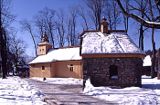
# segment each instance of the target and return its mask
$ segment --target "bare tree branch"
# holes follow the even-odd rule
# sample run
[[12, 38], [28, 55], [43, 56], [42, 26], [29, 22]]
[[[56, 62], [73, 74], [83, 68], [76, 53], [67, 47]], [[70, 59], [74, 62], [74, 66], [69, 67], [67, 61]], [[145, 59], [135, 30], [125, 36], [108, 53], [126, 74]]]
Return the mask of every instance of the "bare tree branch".
[[28, 32], [30, 33], [32, 39], [34, 44], [35, 54], [37, 57], [37, 46], [34, 34], [33, 33], [31, 24], [26, 20], [22, 21], [19, 23], [22, 25], [22, 29], [23, 29]]
[[118, 4], [124, 15], [125, 15], [132, 18], [133, 19], [144, 25], [145, 27], [154, 28], [160, 29], [160, 23], [158, 22], [153, 22], [147, 21], [140, 17], [136, 15], [131, 13], [131, 14], [127, 12], [126, 11], [122, 5], [120, 1], [121, 0], [116, 0]]

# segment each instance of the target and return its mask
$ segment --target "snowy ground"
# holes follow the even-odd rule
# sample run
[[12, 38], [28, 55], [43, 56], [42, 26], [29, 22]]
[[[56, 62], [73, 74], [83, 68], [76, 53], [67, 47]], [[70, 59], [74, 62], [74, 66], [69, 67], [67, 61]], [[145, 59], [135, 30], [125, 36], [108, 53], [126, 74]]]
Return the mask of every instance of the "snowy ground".
[[[86, 87], [83, 92], [85, 94], [90, 95], [97, 98], [101, 98], [100, 99], [115, 103], [115, 102], [120, 104], [123, 105], [160, 105], [160, 80], [155, 79], [157, 78], [151, 79], [149, 78], [151, 77], [143, 76], [142, 79], [142, 84], [143, 84], [142, 88], [136, 87], [131, 87], [120, 89], [112, 89], [108, 87], [93, 87], [89, 80], [86, 83]], [[82, 85], [82, 80], [78, 79], [68, 78], [69, 79], [63, 78], [46, 78], [48, 79], [44, 82], [55, 84], [75, 84]], [[41, 78], [32, 78], [38, 80], [43, 81], [43, 79]]]
[[[68, 78], [47, 78], [44, 82], [50, 83], [53, 84], [62, 84], [75, 85], [73, 84], [78, 85], [82, 85], [83, 82], [82, 79]], [[33, 77], [32, 79], [36, 80], [43, 81], [43, 78]]]
[[41, 98], [42, 98], [43, 94], [35, 88], [34, 87], [29, 85], [26, 80], [21, 79], [18, 77], [9, 77], [6, 79], [0, 79], [0, 105], [45, 105], [47, 104], [43, 102]]
[[136, 87], [131, 87], [120, 89], [112, 89], [108, 87], [93, 87], [91, 83], [90, 85], [90, 80], [87, 80], [86, 84], [86, 88], [84, 89], [84, 93], [88, 95], [92, 95], [92, 96], [108, 101], [115, 103], [113, 102], [118, 102], [119, 104], [126, 105], [160, 105], [160, 80], [155, 79], [157, 78], [151, 79], [149, 77], [143, 76], [142, 79], [142, 84], [143, 84], [142, 88]]

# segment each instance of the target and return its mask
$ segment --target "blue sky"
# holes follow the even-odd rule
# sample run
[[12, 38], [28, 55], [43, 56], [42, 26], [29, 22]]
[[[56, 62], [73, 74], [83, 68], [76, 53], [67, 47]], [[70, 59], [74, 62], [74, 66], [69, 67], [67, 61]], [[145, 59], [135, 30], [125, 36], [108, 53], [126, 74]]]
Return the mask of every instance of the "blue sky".
[[[74, 5], [78, 5], [78, 4], [82, 3], [82, 0], [12, 0], [12, 6], [11, 11], [16, 17], [15, 21], [16, 20], [13, 24], [17, 31], [17, 36], [26, 42], [27, 46], [27, 50], [25, 51], [29, 54], [27, 55], [32, 55], [34, 54], [34, 50], [33, 43], [29, 34], [21, 29], [19, 22], [20, 21], [24, 19], [31, 20], [33, 20], [33, 18], [38, 12], [39, 11], [46, 7], [51, 8], [55, 10], [62, 9], [66, 10], [70, 7]], [[138, 33], [134, 31], [136, 27], [132, 27], [134, 23], [134, 20], [131, 24], [130, 22], [130, 30], [128, 34], [129, 34], [136, 44], [138, 44]], [[146, 50], [152, 48], [151, 45], [151, 36], [148, 31], [147, 33], [146, 31], [145, 36], [145, 46], [144, 46]], [[155, 35], [156, 44], [158, 49], [160, 46], [160, 41], [159, 43], [160, 35], [158, 33], [160, 33], [160, 31]], [[124, 28], [120, 28], [118, 29], [122, 29]]]
[[80, 3], [78, 2], [82, 0], [12, 0], [11, 10], [12, 14], [14, 14], [16, 17], [14, 24], [13, 22], [13, 27], [15, 27], [17, 31], [17, 35], [19, 39], [20, 38], [25, 41], [27, 45], [27, 49], [26, 50], [27, 54], [32, 56], [33, 54], [34, 56], [34, 48], [33, 43], [30, 36], [27, 32], [23, 31], [22, 32], [21, 25], [20, 27], [19, 21], [26, 19], [28, 20], [32, 20], [33, 18], [38, 12], [39, 11], [46, 7], [51, 8], [55, 10], [62, 9], [66, 10], [67, 9], [73, 5], [76, 5]]

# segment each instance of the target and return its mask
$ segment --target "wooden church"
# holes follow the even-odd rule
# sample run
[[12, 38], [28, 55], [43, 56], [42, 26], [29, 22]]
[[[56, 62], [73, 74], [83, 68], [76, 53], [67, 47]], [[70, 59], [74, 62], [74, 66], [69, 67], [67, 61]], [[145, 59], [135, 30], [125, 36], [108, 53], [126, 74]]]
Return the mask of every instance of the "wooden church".
[[81, 57], [79, 54], [79, 47], [68, 47], [56, 49], [53, 49], [51, 44], [49, 43], [48, 36], [45, 34], [44, 34], [41, 39], [41, 42], [38, 44], [37, 53], [38, 56], [32, 61], [29, 63], [30, 67], [30, 77], [63, 77], [61, 78], [67, 77], [78, 78], [82, 78], [82, 62]]

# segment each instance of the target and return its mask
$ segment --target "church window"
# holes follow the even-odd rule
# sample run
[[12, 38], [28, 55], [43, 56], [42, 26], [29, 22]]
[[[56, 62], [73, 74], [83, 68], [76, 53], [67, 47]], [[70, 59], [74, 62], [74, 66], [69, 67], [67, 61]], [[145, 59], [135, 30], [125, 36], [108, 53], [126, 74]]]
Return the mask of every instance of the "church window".
[[42, 66], [42, 70], [45, 70], [45, 66]]
[[74, 68], [73, 64], [69, 64], [71, 65], [67, 65], [70, 71], [73, 72]]

